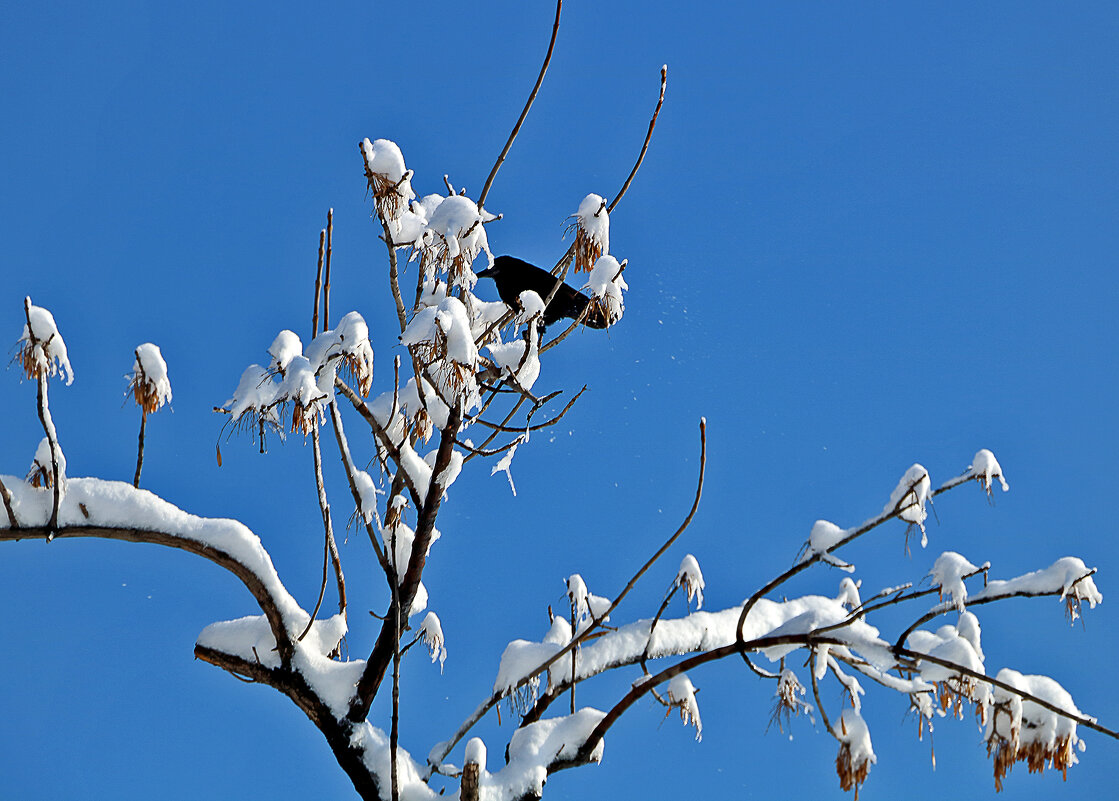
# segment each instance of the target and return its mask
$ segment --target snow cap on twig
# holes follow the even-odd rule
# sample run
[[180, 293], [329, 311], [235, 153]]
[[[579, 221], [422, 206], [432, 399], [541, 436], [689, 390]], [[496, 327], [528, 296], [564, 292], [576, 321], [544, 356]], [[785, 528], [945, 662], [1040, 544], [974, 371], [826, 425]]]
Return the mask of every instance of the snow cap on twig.
[[25, 312], [26, 320], [18, 344], [19, 350], [17, 356], [26, 377], [31, 380], [36, 380], [41, 376], [52, 377], [57, 374], [65, 380], [66, 385], [70, 385], [74, 377], [73, 370], [68, 358], [67, 348], [50, 311], [32, 304], [30, 297], [25, 297]]
[[697, 691], [685, 673], [679, 673], [670, 680], [666, 692], [670, 710], [678, 707], [683, 725], [694, 725], [696, 732], [696, 741], [702, 740], [702, 724], [695, 695]]
[[609, 214], [605, 199], [594, 192], [586, 196], [573, 216], [571, 225], [576, 231], [574, 247], [574, 268], [576, 272], [590, 272], [600, 257], [609, 253]]
[[159, 347], [151, 343], [144, 343], [136, 348], [133, 371], [129, 377], [129, 388], [132, 392], [135, 400], [145, 413], [152, 413], [172, 401], [172, 391], [168, 376], [167, 366], [161, 354]]
[[705, 584], [698, 562], [692, 554], [688, 554], [682, 559], [675, 581], [675, 585], [684, 587], [689, 602], [695, 598], [697, 599], [697, 609], [701, 609], [703, 602], [703, 592]]

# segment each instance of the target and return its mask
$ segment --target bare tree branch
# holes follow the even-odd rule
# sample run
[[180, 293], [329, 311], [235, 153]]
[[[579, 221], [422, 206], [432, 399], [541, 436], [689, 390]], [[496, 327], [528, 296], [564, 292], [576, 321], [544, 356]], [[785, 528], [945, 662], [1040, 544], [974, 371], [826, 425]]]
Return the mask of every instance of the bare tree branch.
[[495, 177], [507, 155], [521, 127], [529, 112], [546, 74], [557, 38], [562, 7], [562, 0], [557, 0], [555, 16], [551, 37], [545, 57], [535, 84], [517, 121], [505, 145], [492, 168], [480, 194], [477, 203], [479, 210], [483, 207]]
[[661, 78], [659, 98], [649, 124], [646, 136], [635, 165], [619, 191], [607, 208], [607, 213], [612, 213], [617, 204], [625, 194], [642, 163], [649, 146], [655, 125], [664, 100], [667, 81], [667, 65], [663, 65], [661, 71]]
[[434, 523], [440, 507], [444, 488], [445, 472], [451, 460], [454, 442], [462, 422], [460, 405], [451, 406], [446, 427], [442, 429], [440, 442], [430, 480], [423, 502], [418, 507], [412, 550], [406, 571], [399, 584], [399, 598], [393, 604], [380, 632], [355, 691], [347, 718], [355, 723], [365, 719], [397, 646], [397, 627], [403, 628], [418, 589], [434, 527]]
[[[274, 637], [282, 663], [287, 665], [293, 653], [293, 645], [282, 615], [274, 599], [260, 577], [249, 567], [230, 554], [211, 545], [177, 534], [146, 529], [90, 526], [65, 526], [52, 533], [56, 539], [86, 537], [155, 544], [180, 549], [202, 557], [228, 570], [241, 580], [254, 597], [268, 621]], [[49, 527], [27, 527], [14, 530], [0, 529], [0, 541], [17, 541], [23, 539], [50, 539], [52, 532]]]

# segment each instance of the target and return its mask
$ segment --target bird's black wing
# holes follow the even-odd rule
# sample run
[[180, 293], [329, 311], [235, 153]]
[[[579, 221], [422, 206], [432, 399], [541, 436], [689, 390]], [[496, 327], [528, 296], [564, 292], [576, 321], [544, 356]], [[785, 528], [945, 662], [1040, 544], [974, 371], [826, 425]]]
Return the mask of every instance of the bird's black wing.
[[[491, 268], [480, 273], [480, 277], [491, 277], [495, 282], [502, 301], [513, 308], [519, 308], [519, 294], [526, 290], [532, 290], [546, 300], [559, 279], [547, 271], [515, 257], [503, 255], [496, 258]], [[589, 302], [588, 297], [565, 283], [561, 283], [551, 302], [545, 309], [543, 321], [546, 327], [563, 318], [577, 319]], [[590, 328], [605, 328], [605, 321], [592, 311], [584, 322]]]

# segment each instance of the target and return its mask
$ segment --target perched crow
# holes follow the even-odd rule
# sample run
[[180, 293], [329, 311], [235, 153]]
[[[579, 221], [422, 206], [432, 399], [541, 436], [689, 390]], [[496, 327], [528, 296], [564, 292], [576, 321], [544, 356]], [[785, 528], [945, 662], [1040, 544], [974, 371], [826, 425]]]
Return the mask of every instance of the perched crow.
[[[501, 300], [515, 310], [520, 310], [519, 295], [526, 290], [533, 290], [545, 301], [559, 279], [547, 271], [514, 257], [505, 255], [495, 258], [491, 267], [478, 273], [478, 277], [488, 277], [494, 280]], [[546, 327], [563, 318], [577, 319], [589, 302], [588, 297], [565, 283], [561, 282], [555, 295], [544, 311], [542, 324]], [[588, 314], [583, 324], [590, 328], [601, 329], [607, 327], [601, 314], [592, 309]]]

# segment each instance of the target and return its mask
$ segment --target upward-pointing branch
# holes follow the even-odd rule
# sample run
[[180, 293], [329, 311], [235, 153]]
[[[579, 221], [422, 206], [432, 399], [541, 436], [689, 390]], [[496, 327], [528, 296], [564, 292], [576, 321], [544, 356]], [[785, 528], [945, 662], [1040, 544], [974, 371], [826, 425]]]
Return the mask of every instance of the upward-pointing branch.
[[477, 204], [480, 210], [484, 205], [485, 201], [497, 173], [509, 151], [529, 111], [542, 84], [549, 65], [557, 38], [562, 7], [562, 0], [557, 0], [555, 18], [550, 41], [545, 57], [535, 84], [517, 121], [503, 149], [495, 162], [479, 196]]

